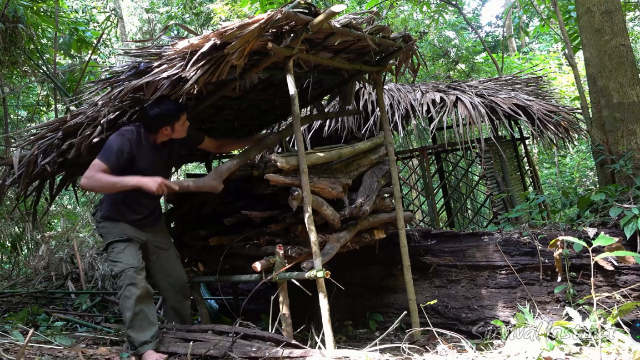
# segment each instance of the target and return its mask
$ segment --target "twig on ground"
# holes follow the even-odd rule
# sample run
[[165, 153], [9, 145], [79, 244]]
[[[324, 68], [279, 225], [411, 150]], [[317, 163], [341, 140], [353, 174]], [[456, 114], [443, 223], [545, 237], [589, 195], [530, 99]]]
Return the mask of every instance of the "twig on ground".
[[510, 267], [521, 283], [534, 304], [536, 308], [537, 314], [541, 314], [540, 313], [539, 309], [534, 299], [526, 286], [506, 256], [499, 245], [496, 241], [496, 245], [500, 251]]
[[191, 360], [191, 354], [193, 342], [192, 340], [189, 345], [187, 356], [187, 360]]
[[[602, 296], [597, 297], [596, 300], [599, 300], [606, 297], [612, 296], [621, 292], [623, 292], [632, 288], [634, 288], [640, 286], [640, 283], [633, 285], [620, 290], [616, 291], [612, 293], [608, 293], [600, 294]], [[585, 299], [591, 296], [591, 295], [587, 296], [586, 295]]]
[[79, 254], [76, 239], [74, 236], [73, 241], [73, 246], [78, 266], [78, 267], [82, 289], [82, 290], [86, 290], [86, 284], [83, 270], [81, 258]]
[[15, 359], [18, 360], [22, 359], [26, 350], [26, 348], [33, 335], [35, 329], [32, 328], [29, 332], [20, 350], [17, 354]]
[[414, 332], [424, 330], [429, 330], [441, 332], [454, 337], [458, 338], [467, 351], [472, 354], [475, 354], [475, 351], [471, 342], [460, 335], [451, 331], [446, 330], [432, 327], [428, 327], [426, 328], [412, 329], [408, 332], [403, 340], [403, 344], [405, 344], [408, 337]]
[[15, 360], [15, 358], [8, 355], [4, 353], [2, 349], [0, 347], [0, 356], [1, 354], [4, 359], [13, 360]]
[[362, 350], [367, 350], [375, 344], [376, 344], [390, 332], [397, 327], [400, 322], [407, 313], [407, 311], [404, 311], [400, 317], [395, 321], [389, 329], [378, 338]]

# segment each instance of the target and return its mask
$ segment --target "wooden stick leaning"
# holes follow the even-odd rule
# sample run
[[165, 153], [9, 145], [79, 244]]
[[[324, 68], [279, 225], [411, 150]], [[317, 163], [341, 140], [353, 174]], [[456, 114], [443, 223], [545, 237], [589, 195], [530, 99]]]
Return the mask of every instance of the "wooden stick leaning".
[[[356, 223], [341, 232], [329, 235], [322, 235], [328, 240], [321, 253], [323, 264], [330, 260], [335, 254], [339, 252], [340, 248], [349, 242], [358, 232], [390, 222], [397, 218], [396, 214], [392, 213], [383, 213], [379, 214], [375, 214], [363, 219], [359, 219]], [[414, 215], [408, 211], [402, 214], [403, 223], [405, 221], [410, 222], [414, 220]], [[301, 266], [303, 270], [308, 271], [313, 268], [313, 263], [309, 260], [302, 263]]]
[[[280, 319], [281, 319], [283, 335], [288, 339], [293, 339], [293, 330], [289, 302], [288, 288], [287, 281], [279, 281], [278, 283], [279, 293], [278, 291], [279, 299]], [[276, 247], [275, 255], [277, 259], [275, 266], [275, 271], [281, 270], [285, 265], [285, 261], [283, 245], [279, 244]]]
[[[261, 153], [271, 147], [276, 145], [281, 141], [294, 133], [293, 124], [276, 133], [266, 136], [240, 153], [214, 169], [206, 176], [201, 178], [174, 181], [173, 183], [178, 186], [177, 192], [208, 192], [219, 193], [223, 188], [223, 182], [229, 175], [248, 162], [252, 160]], [[349, 110], [332, 113], [315, 114], [307, 116], [299, 120], [302, 125], [310, 123], [314, 121], [327, 119], [344, 116], [357, 115], [362, 112], [359, 110]]]
[[15, 360], [20, 360], [24, 356], [26, 349], [27, 346], [32, 337], [34, 332], [34, 328], [31, 328], [24, 342], [17, 355], [16, 356]]
[[[318, 212], [327, 222], [333, 229], [339, 229], [341, 226], [341, 220], [340, 216], [335, 209], [332, 208], [325, 200], [318, 196], [312, 194], [312, 208]], [[288, 200], [289, 204], [294, 211], [303, 201], [303, 195], [302, 191], [298, 188], [293, 187], [290, 191], [290, 196]]]
[[[322, 270], [322, 265], [321, 252], [312, 212], [312, 199], [309, 182], [308, 170], [305, 157], [305, 144], [302, 133], [298, 94], [294, 76], [293, 65], [294, 58], [290, 58], [287, 62], [286, 69], [286, 78], [290, 96], [291, 104], [291, 113], [295, 136], [301, 180], [301, 186], [303, 193], [303, 211], [305, 223], [308, 231], [313, 258], [314, 266], [315, 270]], [[328, 350], [335, 350], [335, 345], [331, 323], [328, 297], [323, 277], [316, 280], [319, 297], [319, 301], [325, 338], [325, 348]]]
[[[403, 270], [405, 285], [407, 292], [407, 298], [412, 328], [419, 329], [420, 325], [415, 292], [411, 270], [411, 267], [407, 242], [402, 198], [393, 140], [389, 121], [386, 110], [383, 91], [384, 87], [382, 78], [382, 74], [376, 74], [375, 78], [375, 83], [378, 107], [380, 111], [380, 121], [383, 126], [384, 134], [389, 162], [394, 198], [396, 218], [397, 223]], [[415, 340], [420, 340], [420, 332], [416, 330], [413, 334]]]

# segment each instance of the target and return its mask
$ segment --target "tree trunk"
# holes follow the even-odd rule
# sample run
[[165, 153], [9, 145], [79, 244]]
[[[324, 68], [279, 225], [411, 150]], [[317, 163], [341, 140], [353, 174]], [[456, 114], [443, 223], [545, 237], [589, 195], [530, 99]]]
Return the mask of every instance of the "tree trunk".
[[505, 0], [505, 9], [508, 9], [504, 24], [506, 33], [506, 38], [508, 47], [508, 51], [509, 55], [513, 55], [517, 52], [517, 48], [516, 43], [514, 36], [513, 21], [513, 3], [509, 0]]
[[[576, 0], [576, 9], [585, 62], [592, 111], [591, 116], [591, 137], [594, 142], [603, 146], [605, 153], [619, 160], [630, 151], [633, 174], [638, 174], [640, 166], [640, 81], [622, 7], [619, 0], [604, 0], [598, 1]], [[634, 180], [622, 171], [616, 171], [615, 181], [619, 184], [631, 184]]]
[[[454, 331], [475, 340], [491, 327], [490, 322], [497, 318], [506, 323], [518, 310], [518, 306], [528, 303], [535, 316], [537, 306], [542, 320], [549, 322], [562, 319], [565, 306], [570, 306], [566, 299], [566, 290], [556, 293], [554, 288], [567, 284], [566, 275], [557, 283], [558, 275], [554, 266], [553, 250], [548, 249], [548, 243], [559, 235], [586, 236], [579, 233], [536, 232], [535, 236], [540, 238], [540, 249], [530, 241], [515, 233], [493, 234], [486, 232], [464, 233], [423, 229], [408, 230], [411, 260], [417, 297], [421, 303], [437, 299], [437, 303], [423, 307], [434, 327]], [[380, 313], [384, 318], [381, 328], [389, 327], [406, 309], [406, 301], [403, 291], [402, 274], [399, 269], [401, 262], [396, 233], [391, 233], [387, 238], [380, 241], [377, 248], [372, 246], [337, 254], [330, 262], [332, 274], [349, 274], [349, 276], [333, 275], [346, 290], [337, 292], [332, 305], [333, 315], [346, 321], [355, 321], [366, 311]], [[612, 293], [640, 283], [640, 266], [634, 265], [618, 264], [613, 272], [596, 265], [594, 274], [597, 294]], [[590, 294], [591, 270], [588, 251], [584, 249], [577, 253], [570, 246], [570, 271], [578, 276], [570, 280], [576, 293], [572, 299], [576, 301]], [[614, 295], [598, 300], [601, 305], [611, 307], [617, 302]], [[640, 293], [640, 286], [627, 290], [629, 298], [637, 298]], [[291, 300], [292, 304], [302, 301], [308, 295], [303, 294]], [[604, 229], [604, 232], [617, 237], [622, 233], [614, 234]], [[624, 244], [627, 249], [632, 249], [631, 244]], [[295, 316], [300, 313], [292, 310]]]
[[122, 9], [121, 1], [119, 0], [113, 0], [113, 2], [117, 18], [118, 18], [118, 27], [120, 38], [120, 40], [123, 44], [124, 45], [128, 39], [128, 36], [125, 23], [124, 13]]
[[524, 27], [525, 17], [520, 6], [518, 2], [517, 1], [514, 5], [515, 7], [520, 13], [519, 32], [521, 45], [520, 46], [523, 52], [527, 45], [526, 37], [524, 31]]
[[0, 76], [0, 96], [2, 96], [3, 115], [4, 125], [4, 142], [3, 144], [5, 148], [5, 157], [9, 157], [10, 151], [10, 147], [9, 149], [10, 144], [9, 133], [9, 118], [8, 101], [4, 87], [4, 80], [1, 74]]
[[[53, 68], [53, 75], [52, 73], [53, 78], [57, 80], [57, 64], [58, 46], [58, 42], [59, 12], [59, 0], [55, 0], [55, 21], [54, 44]], [[58, 101], [58, 94], [57, 90], [55, 86], [53, 86], [54, 108], [54, 114], [55, 118], [58, 118], [58, 107], [57, 109]]]

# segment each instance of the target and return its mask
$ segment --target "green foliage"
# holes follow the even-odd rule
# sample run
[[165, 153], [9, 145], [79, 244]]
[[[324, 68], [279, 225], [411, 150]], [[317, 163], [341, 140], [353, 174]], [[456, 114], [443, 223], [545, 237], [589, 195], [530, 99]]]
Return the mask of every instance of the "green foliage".
[[366, 315], [366, 320], [370, 329], [375, 332], [378, 326], [378, 322], [380, 322], [384, 321], [384, 319], [381, 314], [367, 312]]

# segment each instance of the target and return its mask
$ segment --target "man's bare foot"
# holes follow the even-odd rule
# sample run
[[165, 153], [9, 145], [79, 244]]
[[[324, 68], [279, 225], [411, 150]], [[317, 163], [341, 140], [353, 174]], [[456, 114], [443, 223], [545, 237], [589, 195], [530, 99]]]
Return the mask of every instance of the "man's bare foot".
[[168, 358], [168, 355], [162, 354], [157, 352], [153, 350], [148, 350], [142, 355], [141, 360], [164, 360]]

